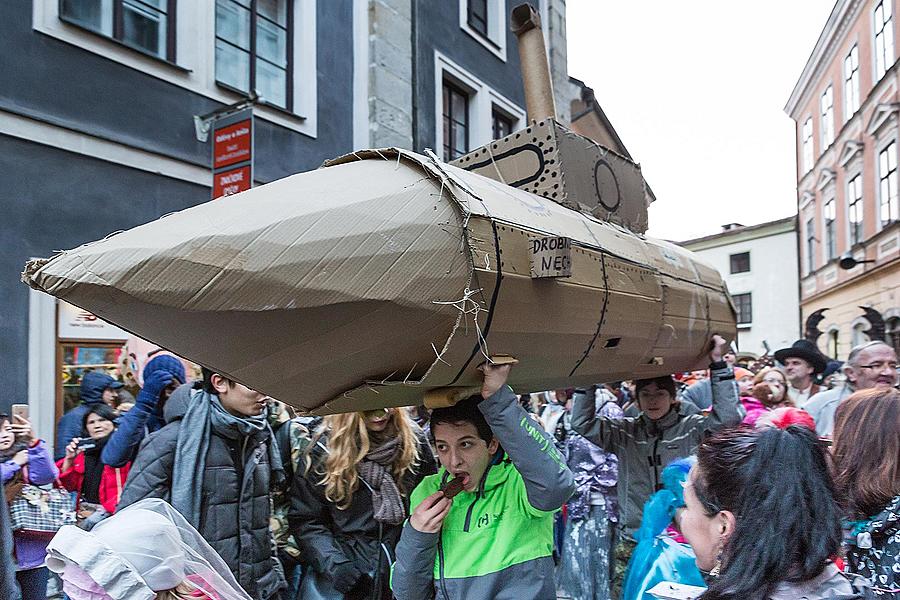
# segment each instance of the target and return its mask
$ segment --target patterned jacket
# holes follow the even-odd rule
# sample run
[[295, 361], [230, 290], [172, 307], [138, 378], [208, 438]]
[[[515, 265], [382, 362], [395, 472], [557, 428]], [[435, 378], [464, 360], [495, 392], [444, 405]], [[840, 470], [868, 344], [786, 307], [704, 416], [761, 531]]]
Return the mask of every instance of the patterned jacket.
[[889, 598], [900, 597], [900, 495], [894, 497], [882, 511], [866, 521], [859, 522], [851, 530], [845, 545], [847, 550], [847, 571], [860, 575], [869, 581], [876, 595]]

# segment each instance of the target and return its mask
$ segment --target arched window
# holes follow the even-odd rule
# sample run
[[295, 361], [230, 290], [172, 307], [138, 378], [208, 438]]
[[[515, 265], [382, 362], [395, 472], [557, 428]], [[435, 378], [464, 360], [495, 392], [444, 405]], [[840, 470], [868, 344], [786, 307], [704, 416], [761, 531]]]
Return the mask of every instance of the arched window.
[[869, 329], [870, 326], [868, 321], [863, 318], [857, 318], [853, 323], [851, 329], [851, 347], [855, 347], [861, 344], [868, 342], [869, 338], [865, 331]]
[[888, 319], [886, 323], [886, 340], [893, 348], [900, 356], [900, 317], [895, 316]]
[[839, 341], [839, 329], [835, 327], [828, 331], [827, 336], [827, 355], [834, 359], [838, 359]]

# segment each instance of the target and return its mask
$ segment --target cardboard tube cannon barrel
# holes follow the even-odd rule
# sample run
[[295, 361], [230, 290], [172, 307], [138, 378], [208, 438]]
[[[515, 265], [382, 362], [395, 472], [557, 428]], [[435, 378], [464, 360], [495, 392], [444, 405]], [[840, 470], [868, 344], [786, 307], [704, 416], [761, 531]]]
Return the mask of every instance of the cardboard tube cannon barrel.
[[736, 328], [733, 308], [719, 274], [691, 253], [666, 242], [649, 239], [538, 196], [427, 157], [397, 149], [361, 151], [330, 161], [326, 166], [182, 211], [115, 235], [26, 265], [22, 280], [178, 354], [304, 411], [321, 414], [418, 404], [430, 389], [478, 387], [481, 378], [477, 368], [489, 354], [505, 354], [519, 359], [509, 381], [518, 393], [664, 374], [696, 367], [713, 332], [732, 339]]

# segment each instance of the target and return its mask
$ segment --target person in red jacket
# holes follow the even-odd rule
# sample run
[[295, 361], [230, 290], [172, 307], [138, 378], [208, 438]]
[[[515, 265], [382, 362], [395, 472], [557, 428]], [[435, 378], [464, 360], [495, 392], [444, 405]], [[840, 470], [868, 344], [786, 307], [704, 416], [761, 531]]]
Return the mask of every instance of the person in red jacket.
[[85, 518], [92, 512], [94, 507], [86, 507], [85, 503], [102, 506], [106, 513], [110, 514], [114, 513], [126, 481], [130, 464], [115, 468], [104, 464], [101, 460], [101, 453], [105, 444], [115, 429], [115, 412], [105, 404], [97, 404], [91, 406], [84, 419], [83, 429], [89, 438], [73, 438], [66, 448], [64, 458], [57, 462], [60, 473], [60, 480], [67, 490], [79, 492], [79, 516]]

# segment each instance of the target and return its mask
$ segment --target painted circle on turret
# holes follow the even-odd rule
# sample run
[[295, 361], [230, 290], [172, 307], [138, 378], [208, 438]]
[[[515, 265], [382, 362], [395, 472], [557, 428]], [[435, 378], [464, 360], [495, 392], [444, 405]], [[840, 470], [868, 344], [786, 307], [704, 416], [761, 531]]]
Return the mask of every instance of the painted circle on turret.
[[594, 180], [596, 193], [601, 206], [610, 211], [617, 210], [621, 202], [621, 193], [618, 181], [610, 165], [605, 160], [601, 159], [595, 163], [594, 172]]

